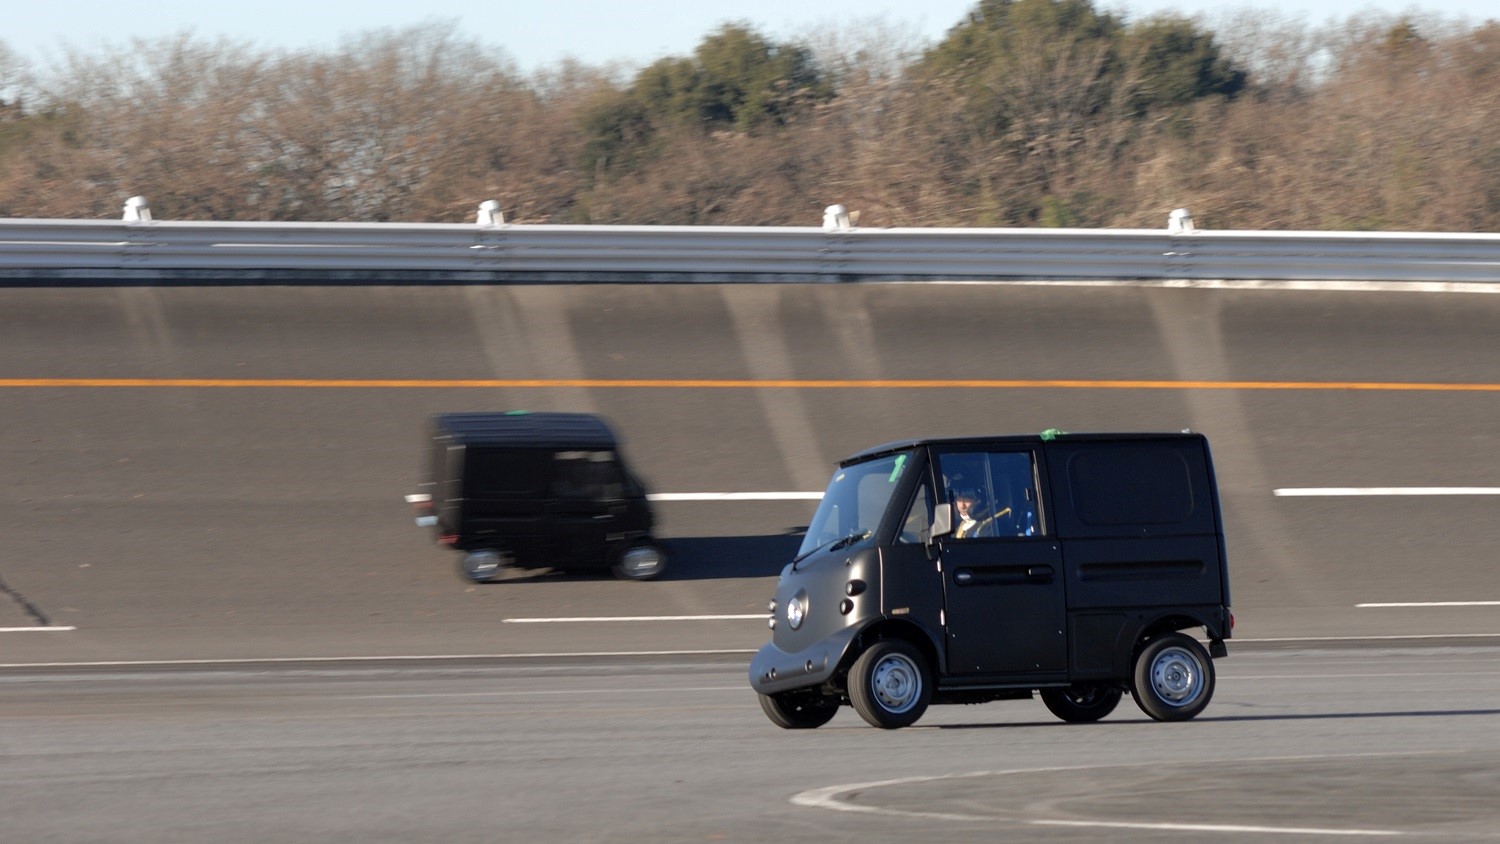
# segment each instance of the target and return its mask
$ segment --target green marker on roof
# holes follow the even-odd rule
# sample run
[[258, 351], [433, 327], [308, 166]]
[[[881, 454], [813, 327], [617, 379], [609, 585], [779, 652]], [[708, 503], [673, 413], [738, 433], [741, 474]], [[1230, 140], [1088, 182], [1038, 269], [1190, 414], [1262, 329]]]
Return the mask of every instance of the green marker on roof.
[[1058, 428], [1050, 428], [1041, 432], [1039, 436], [1044, 441], [1051, 441], [1062, 435], [1066, 435], [1068, 433]]
[[896, 457], [893, 469], [888, 478], [888, 483], [894, 483], [899, 476], [905, 463], [907, 458], [907, 454], [901, 454]]

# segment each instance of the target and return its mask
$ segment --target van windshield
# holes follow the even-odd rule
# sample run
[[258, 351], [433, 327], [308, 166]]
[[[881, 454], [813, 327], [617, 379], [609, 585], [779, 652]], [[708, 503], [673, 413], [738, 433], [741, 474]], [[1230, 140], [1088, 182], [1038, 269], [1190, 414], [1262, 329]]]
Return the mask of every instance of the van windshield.
[[823, 497], [796, 557], [797, 561], [820, 549], [842, 543], [845, 548], [869, 540], [877, 529], [903, 472], [912, 462], [911, 452], [902, 452], [838, 469], [835, 473]]

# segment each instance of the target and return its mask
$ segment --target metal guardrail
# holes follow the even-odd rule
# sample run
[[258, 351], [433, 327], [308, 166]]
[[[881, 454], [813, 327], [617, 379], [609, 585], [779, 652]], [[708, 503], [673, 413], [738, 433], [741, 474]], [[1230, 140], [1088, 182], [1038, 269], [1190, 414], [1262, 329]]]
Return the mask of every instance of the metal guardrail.
[[823, 228], [520, 225], [488, 224], [171, 222], [150, 220], [109, 221], [0, 219], [0, 278], [185, 278], [198, 271], [228, 277], [341, 274], [431, 274], [496, 279], [569, 276], [589, 280], [771, 278], [798, 280], [918, 279], [925, 278], [982, 279], [1363, 280], [1470, 282], [1500, 282], [1500, 235], [1463, 234], [1201, 231], [1126, 230], [1024, 229], [857, 229], [835, 223]]

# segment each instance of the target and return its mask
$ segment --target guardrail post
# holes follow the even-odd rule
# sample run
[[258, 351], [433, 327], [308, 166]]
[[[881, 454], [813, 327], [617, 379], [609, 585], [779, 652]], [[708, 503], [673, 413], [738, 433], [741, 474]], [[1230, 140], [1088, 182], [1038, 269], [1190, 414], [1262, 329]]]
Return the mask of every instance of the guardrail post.
[[849, 248], [847, 233], [851, 231], [851, 216], [843, 204], [835, 204], [827, 207], [824, 212], [823, 229], [827, 233], [824, 245], [821, 249], [819, 273], [825, 276], [842, 276], [847, 273]]
[[479, 204], [476, 224], [484, 226], [504, 225], [505, 221], [500, 204], [494, 200], [486, 200]]
[[1164, 277], [1168, 279], [1187, 279], [1193, 277], [1192, 262], [1192, 254], [1186, 243], [1177, 241], [1179, 237], [1191, 235], [1196, 232], [1192, 220], [1191, 212], [1185, 208], [1179, 208], [1170, 212], [1168, 222], [1169, 249], [1164, 254]]
[[1190, 210], [1182, 207], [1169, 212], [1168, 231], [1173, 234], [1189, 234], [1195, 231]]
[[151, 222], [153, 218], [147, 200], [144, 196], [135, 196], [128, 198], [124, 206], [122, 220], [126, 222]]
[[487, 270], [503, 269], [502, 263], [506, 257], [506, 232], [508, 228], [498, 201], [486, 200], [479, 204], [475, 224], [481, 227], [476, 236], [476, 241], [470, 248], [470, 253], [478, 267]]

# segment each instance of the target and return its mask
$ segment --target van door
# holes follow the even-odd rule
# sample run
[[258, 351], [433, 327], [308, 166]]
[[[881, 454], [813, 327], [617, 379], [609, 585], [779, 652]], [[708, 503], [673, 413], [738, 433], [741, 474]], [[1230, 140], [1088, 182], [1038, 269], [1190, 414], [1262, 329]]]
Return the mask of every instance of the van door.
[[610, 534], [618, 533], [626, 508], [623, 471], [614, 451], [601, 449], [580, 449], [554, 452], [551, 479], [553, 531], [560, 556], [568, 562], [590, 564], [605, 562]]
[[953, 532], [940, 540], [949, 671], [954, 674], [1065, 674], [1067, 666], [1065, 593], [1060, 545], [1048, 530], [1039, 498], [1036, 456], [1029, 447], [993, 448], [982, 450], [947, 450], [938, 455], [939, 469], [948, 504], [954, 508]]

